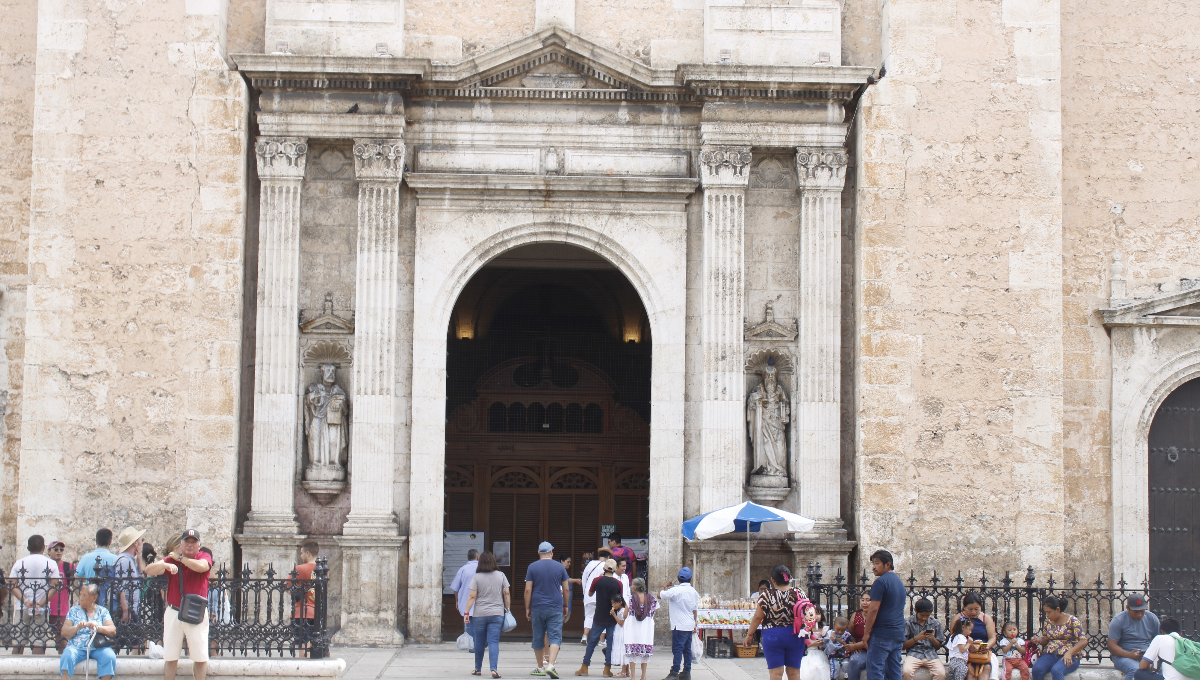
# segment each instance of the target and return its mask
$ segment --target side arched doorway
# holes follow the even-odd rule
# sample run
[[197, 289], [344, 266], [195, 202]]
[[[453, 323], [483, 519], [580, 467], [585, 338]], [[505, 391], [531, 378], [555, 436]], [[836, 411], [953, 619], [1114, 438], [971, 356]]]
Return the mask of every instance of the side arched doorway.
[[[446, 435], [444, 527], [446, 531], [481, 532], [485, 549], [506, 548], [510, 559], [501, 566], [512, 586], [514, 611], [522, 611], [525, 568], [537, 558], [537, 544], [545, 539], [555, 546], [556, 557], [572, 556], [571, 577], [581, 576], [581, 555], [601, 546], [601, 526], [612, 525], [628, 540], [649, 537], [649, 490], [651, 338], [647, 316], [635, 289], [613, 265], [589, 251], [561, 244], [534, 244], [508, 251], [485, 266], [466, 284], [455, 305], [447, 333]], [[452, 639], [462, 631], [452, 595], [443, 598], [443, 638]], [[573, 615], [564, 627], [565, 638], [582, 631], [582, 593], [575, 587]], [[444, 569], [456, 569], [462, 560], [447, 554]], [[524, 616], [517, 616], [519, 626], [511, 635], [528, 634]]]
[[[1150, 577], [1151, 587], [1157, 589], [1170, 587], [1190, 589], [1200, 576], [1194, 557], [1200, 554], [1200, 434], [1200, 377], [1180, 385], [1168, 396], [1156, 412], [1149, 431], [1148, 446]], [[1154, 607], [1161, 617], [1163, 603]]]

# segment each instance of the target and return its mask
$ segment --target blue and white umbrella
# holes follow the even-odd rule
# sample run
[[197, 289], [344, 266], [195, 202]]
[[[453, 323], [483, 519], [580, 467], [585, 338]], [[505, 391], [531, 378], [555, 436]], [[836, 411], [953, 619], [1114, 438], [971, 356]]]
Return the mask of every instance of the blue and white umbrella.
[[747, 588], [745, 592], [750, 593], [750, 534], [764, 531], [786, 532], [790, 533], [811, 531], [815, 524], [814, 520], [792, 513], [759, 505], [751, 502], [744, 502], [740, 504], [711, 512], [686, 520], [682, 526], [683, 536], [689, 540], [702, 540], [729, 533], [747, 533]]

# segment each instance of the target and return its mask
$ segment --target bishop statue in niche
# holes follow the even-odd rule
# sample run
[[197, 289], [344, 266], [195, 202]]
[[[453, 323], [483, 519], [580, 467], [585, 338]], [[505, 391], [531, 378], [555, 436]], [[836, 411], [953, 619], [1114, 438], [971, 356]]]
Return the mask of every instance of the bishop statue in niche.
[[786, 429], [790, 419], [790, 399], [782, 387], [778, 384], [775, 358], [771, 355], [763, 369], [763, 382], [751, 392], [747, 400], [746, 417], [754, 455], [753, 477], [782, 477], [782, 486], [787, 486], [787, 446]]
[[344, 481], [346, 473], [348, 442], [348, 425], [349, 405], [345, 391], [335, 383], [337, 367], [333, 364], [321, 364], [322, 382], [309, 384], [304, 399], [304, 422], [308, 448], [308, 464], [305, 474], [305, 481]]

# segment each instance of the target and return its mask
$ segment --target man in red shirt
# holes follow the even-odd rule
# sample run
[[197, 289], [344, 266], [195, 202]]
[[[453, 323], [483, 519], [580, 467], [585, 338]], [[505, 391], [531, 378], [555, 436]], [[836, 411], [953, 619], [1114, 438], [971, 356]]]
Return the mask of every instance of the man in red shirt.
[[[288, 581], [293, 588], [294, 608], [293, 606], [293, 624], [299, 637], [306, 640], [312, 635], [315, 623], [315, 588], [310, 587], [320, 548], [316, 540], [308, 539], [302, 545], [300, 551], [301, 563], [294, 568], [296, 576]], [[310, 644], [304, 642], [302, 656], [307, 658]]]
[[[166, 572], [174, 578], [168, 578], [167, 606], [164, 616], [164, 680], [174, 680], [185, 636], [189, 646], [189, 658], [194, 662], [193, 673], [195, 680], [205, 680], [209, 655], [209, 618], [207, 610], [200, 624], [181, 623], [178, 619], [178, 610], [183, 594], [194, 594], [208, 598], [208, 578], [213, 562], [212, 557], [205, 552], [200, 552], [200, 537], [198, 531], [190, 529], [183, 533], [179, 555], [172, 551], [165, 560], [147, 566], [144, 573], [148, 576], [156, 576]], [[182, 579], [182, 594], [179, 586]]]

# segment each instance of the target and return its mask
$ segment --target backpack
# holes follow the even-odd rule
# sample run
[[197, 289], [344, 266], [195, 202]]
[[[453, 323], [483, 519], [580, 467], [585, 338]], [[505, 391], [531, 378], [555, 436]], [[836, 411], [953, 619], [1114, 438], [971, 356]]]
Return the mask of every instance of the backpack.
[[1200, 643], [1180, 636], [1174, 632], [1170, 634], [1175, 640], [1175, 662], [1163, 662], [1169, 664], [1178, 672], [1186, 677], [1196, 680], [1200, 680]]

